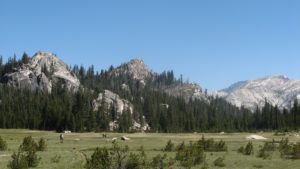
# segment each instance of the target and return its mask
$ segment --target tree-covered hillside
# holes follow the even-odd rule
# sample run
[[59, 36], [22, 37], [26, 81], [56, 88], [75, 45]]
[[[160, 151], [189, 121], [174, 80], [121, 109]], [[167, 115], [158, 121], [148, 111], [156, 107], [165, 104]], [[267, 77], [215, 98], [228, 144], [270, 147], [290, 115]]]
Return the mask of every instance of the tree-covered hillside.
[[[188, 83], [174, 77], [173, 71], [167, 71], [159, 74], [155, 73], [147, 74], [144, 79], [135, 78], [130, 71], [115, 71], [116, 69], [123, 70], [122, 65], [118, 68], [111, 67], [107, 70], [96, 71], [93, 66], [86, 68], [77, 65], [68, 68], [80, 81], [81, 86], [76, 91], [68, 89], [64, 84], [63, 79], [55, 81], [52, 86], [51, 92], [14, 87], [6, 83], [0, 84], [0, 128], [23, 128], [60, 131], [65, 130], [70, 130], [79, 132], [88, 131], [106, 131], [110, 129], [109, 124], [113, 121], [118, 121], [118, 127], [115, 131], [126, 132], [133, 131], [132, 126], [133, 122], [146, 123], [150, 125], [150, 131], [155, 132], [199, 132], [240, 131], [263, 130], [276, 130], [297, 129], [300, 125], [300, 108], [296, 102], [292, 110], [280, 110], [276, 107], [272, 106], [266, 102], [265, 106], [253, 113], [244, 108], [238, 108], [234, 106], [222, 99], [205, 95], [205, 99], [202, 97], [190, 97], [188, 100], [184, 93], [175, 96], [165, 92], [165, 89], [176, 85], [176, 89]], [[129, 101], [134, 108], [132, 114], [129, 109], [124, 109], [122, 114], [118, 114], [114, 105], [108, 105], [104, 101], [96, 112], [93, 108], [93, 101], [103, 90], [109, 90], [117, 94], [122, 98]], [[0, 60], [0, 75], [2, 79], [6, 74], [18, 71], [18, 68], [25, 64], [28, 64], [31, 58], [26, 53], [19, 61], [16, 56], [9, 58], [7, 62], [3, 63], [1, 56]], [[48, 77], [47, 69], [40, 70]]]

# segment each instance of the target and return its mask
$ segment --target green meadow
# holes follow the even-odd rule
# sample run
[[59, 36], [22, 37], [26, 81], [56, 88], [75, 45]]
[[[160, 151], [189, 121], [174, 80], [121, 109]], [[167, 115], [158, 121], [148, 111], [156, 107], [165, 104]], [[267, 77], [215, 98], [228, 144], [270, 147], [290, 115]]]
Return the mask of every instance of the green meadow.
[[[65, 134], [64, 144], [59, 142], [59, 133], [44, 131], [37, 131], [18, 129], [0, 129], [0, 136], [8, 143], [8, 150], [0, 152], [0, 168], [3, 169], [7, 168], [7, 164], [11, 159], [11, 155], [18, 150], [19, 146], [25, 136], [32, 136], [37, 142], [40, 137], [46, 138], [47, 144], [47, 151], [37, 153], [41, 159], [37, 169], [83, 169], [86, 161], [86, 157], [90, 157], [95, 147], [112, 147], [112, 143], [111, 139], [116, 137], [119, 145], [123, 146], [128, 145], [131, 152], [137, 152], [142, 145], [149, 160], [158, 154], [164, 154], [162, 150], [170, 139], [176, 146], [182, 142], [188, 143], [191, 141], [196, 141], [202, 138], [202, 134], [206, 138], [212, 138], [216, 141], [222, 140], [226, 142], [228, 148], [228, 152], [206, 152], [206, 162], [209, 168], [220, 168], [213, 165], [213, 161], [219, 157], [225, 157], [225, 165], [224, 169], [253, 169], [257, 168], [276, 169], [300, 169], [300, 160], [281, 159], [279, 151], [274, 152], [271, 159], [267, 159], [265, 160], [257, 157], [259, 146], [264, 144], [265, 141], [272, 141], [272, 139], [279, 141], [283, 138], [288, 138], [292, 142], [300, 142], [300, 137], [295, 133], [291, 133], [285, 136], [275, 136], [274, 133], [255, 133], [269, 139], [265, 140], [252, 140], [254, 147], [254, 155], [247, 156], [237, 153], [238, 148], [247, 144], [249, 140], [245, 138], [253, 133], [231, 133], [227, 134], [211, 133], [174, 134], [156, 133], [134, 133], [130, 134], [116, 133], [107, 133], [108, 138], [102, 138], [102, 133], [77, 133]], [[128, 141], [121, 141], [120, 139], [123, 135], [131, 139]], [[168, 157], [175, 157], [175, 152], [167, 153]], [[60, 157], [58, 162], [53, 162], [54, 157]], [[176, 163], [173, 168], [182, 168]], [[193, 168], [201, 168], [201, 166], [197, 166]]]

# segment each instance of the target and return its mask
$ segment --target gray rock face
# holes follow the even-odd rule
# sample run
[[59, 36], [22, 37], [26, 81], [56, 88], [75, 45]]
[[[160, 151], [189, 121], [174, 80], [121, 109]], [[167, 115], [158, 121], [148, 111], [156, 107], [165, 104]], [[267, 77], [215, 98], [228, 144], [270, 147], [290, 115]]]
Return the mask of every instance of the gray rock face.
[[[129, 101], [121, 98], [120, 97], [119, 95], [108, 90], [106, 90], [102, 93], [99, 93], [98, 98], [96, 98], [93, 102], [93, 109], [94, 111], [98, 111], [99, 108], [103, 103], [107, 105], [108, 107], [106, 108], [111, 108], [109, 107], [113, 105], [114, 106], [118, 116], [116, 120], [115, 121], [111, 121], [109, 126], [111, 130], [114, 130], [118, 128], [119, 122], [118, 120], [119, 118], [126, 109], [130, 111], [131, 114], [133, 114], [134, 107], [133, 106]], [[133, 123], [131, 129], [140, 130], [148, 130], [150, 129], [149, 125], [145, 122], [145, 117], [143, 117], [144, 121], [142, 126], [139, 122], [133, 120]]]
[[133, 79], [137, 80], [141, 80], [141, 81], [151, 77], [152, 75], [152, 73], [150, 69], [144, 64], [143, 60], [135, 59], [131, 60], [131, 61], [116, 68], [109, 73], [112, 75], [117, 76], [121, 74], [127, 74], [133, 78]]
[[206, 101], [208, 102], [208, 100], [206, 96], [202, 91], [202, 88], [197, 84], [194, 83], [190, 84], [184, 83], [182, 84], [178, 84], [169, 86], [163, 89], [164, 91], [170, 95], [177, 97], [182, 96], [187, 101], [189, 101], [191, 99], [196, 99]]
[[99, 93], [98, 98], [93, 101], [93, 107], [94, 111], [98, 111], [99, 108], [103, 102], [107, 104], [107, 105], [109, 109], [111, 105], [114, 105], [116, 109], [116, 112], [120, 115], [122, 114], [124, 110], [129, 109], [132, 115], [133, 111], [133, 107], [132, 104], [128, 101], [124, 99], [120, 98], [120, 96], [115, 93], [112, 92], [108, 90], [105, 90], [104, 93]]
[[300, 81], [296, 80], [290, 79], [284, 76], [269, 76], [256, 80], [252, 80], [240, 82], [234, 84], [228, 88], [222, 90], [217, 93], [217, 95], [226, 99], [226, 100], [239, 107], [243, 106], [252, 110], [255, 110], [257, 106], [261, 108], [263, 107], [266, 100], [273, 105], [277, 105], [280, 108], [291, 108], [294, 100], [300, 98]]
[[1, 80], [1, 82], [13, 86], [21, 88], [27, 88], [32, 90], [36, 90], [48, 92], [51, 92], [52, 86], [54, 84], [58, 81], [61, 80], [64, 86], [70, 90], [77, 90], [80, 85], [78, 78], [73, 74], [70, 71], [65, 63], [53, 54], [48, 52], [38, 52], [33, 56], [28, 64], [23, 65], [14, 72], [6, 74]]

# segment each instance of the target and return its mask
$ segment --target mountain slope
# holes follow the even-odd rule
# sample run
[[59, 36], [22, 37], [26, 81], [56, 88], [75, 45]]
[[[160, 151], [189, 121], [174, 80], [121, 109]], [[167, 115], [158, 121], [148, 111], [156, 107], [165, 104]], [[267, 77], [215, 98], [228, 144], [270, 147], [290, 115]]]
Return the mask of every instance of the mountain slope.
[[[199, 84], [191, 83], [179, 82], [179, 80], [176, 80], [172, 71], [168, 72], [164, 72], [160, 74], [149, 69], [149, 67], [145, 64], [143, 60], [137, 59], [133, 59], [126, 63], [121, 65], [114, 69], [110, 70], [108, 74], [111, 76], [122, 76], [127, 77], [128, 75], [131, 79], [136, 80], [143, 86], [148, 85], [153, 85], [150, 87], [157, 90], [161, 90], [168, 94], [172, 96], [178, 97], [182, 97], [189, 102], [189, 99], [197, 99], [209, 101], [208, 100], [203, 92], [202, 94], [202, 89]], [[125, 86], [126, 84], [122, 84]]]
[[66, 64], [52, 53], [46, 52], [37, 52], [29, 61], [28, 63], [24, 64], [17, 68], [12, 72], [6, 74], [1, 78], [1, 82], [9, 85], [21, 88], [28, 88], [34, 91], [37, 90], [42, 91], [51, 92], [52, 86], [60, 81], [61, 81], [63, 86], [64, 86], [70, 90], [77, 90], [80, 85], [80, 83], [78, 79], [75, 75], [71, 73]]
[[286, 76], [279, 75], [277, 76], [269, 76], [259, 79], [239, 82], [234, 84], [228, 88], [222, 90], [218, 92], [218, 96], [225, 98], [229, 102], [239, 107], [243, 106], [252, 110], [255, 110], [257, 106], [261, 108], [265, 104], [265, 100], [273, 105], [277, 105], [280, 108], [291, 108], [292, 102], [300, 96], [300, 81], [287, 78]]

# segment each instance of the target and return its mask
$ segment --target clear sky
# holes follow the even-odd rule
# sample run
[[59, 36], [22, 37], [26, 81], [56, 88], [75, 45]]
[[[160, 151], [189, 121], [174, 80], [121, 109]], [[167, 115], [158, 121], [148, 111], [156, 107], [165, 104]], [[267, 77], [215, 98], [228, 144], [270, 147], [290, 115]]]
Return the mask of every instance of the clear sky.
[[224, 88], [237, 81], [262, 77], [268, 75], [283, 74], [296, 79], [300, 79], [300, 0], [294, 0], [168, 0], [51, 0], [0, 0], [0, 54], [6, 59], [14, 54], [20, 57], [24, 51], [31, 55], [40, 50], [50, 51], [55, 53], [66, 62], [71, 65], [75, 64], [88, 66], [93, 64], [97, 70], [105, 69], [112, 65], [116, 66], [127, 61], [132, 58], [142, 58], [154, 71], [173, 70], [178, 77], [182, 73], [184, 78], [198, 83], [204, 88], [211, 90]]

